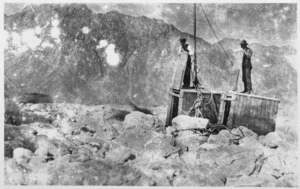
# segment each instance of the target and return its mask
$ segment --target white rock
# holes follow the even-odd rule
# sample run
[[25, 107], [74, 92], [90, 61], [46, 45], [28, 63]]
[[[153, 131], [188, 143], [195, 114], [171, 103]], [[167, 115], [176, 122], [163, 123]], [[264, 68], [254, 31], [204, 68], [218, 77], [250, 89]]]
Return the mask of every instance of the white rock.
[[185, 115], [180, 115], [176, 117], [172, 120], [172, 124], [174, 128], [174, 129], [178, 130], [195, 129], [202, 129], [206, 128], [206, 127], [209, 122], [209, 120], [204, 118], [192, 117]]
[[262, 144], [271, 148], [277, 148], [279, 145], [281, 141], [281, 139], [278, 134], [277, 132], [273, 132], [269, 133], [264, 137], [265, 136], [259, 137], [259, 140]]
[[16, 148], [13, 152], [13, 157], [16, 161], [19, 164], [23, 163], [27, 163], [30, 159], [33, 153], [30, 150], [22, 148]]
[[162, 126], [163, 125], [162, 121], [157, 118], [156, 116], [149, 115], [138, 111], [135, 111], [127, 115], [126, 116], [124, 120], [123, 125], [124, 129], [133, 129], [137, 127], [141, 127], [149, 129], [152, 128], [158, 128]]

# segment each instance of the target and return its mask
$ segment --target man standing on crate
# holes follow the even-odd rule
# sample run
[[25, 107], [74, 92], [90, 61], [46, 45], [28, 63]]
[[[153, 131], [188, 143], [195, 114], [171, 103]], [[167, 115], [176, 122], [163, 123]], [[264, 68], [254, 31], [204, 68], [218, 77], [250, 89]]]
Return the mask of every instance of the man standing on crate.
[[247, 44], [246, 40], [242, 40], [240, 43], [241, 47], [243, 50], [242, 70], [242, 80], [244, 83], [244, 91], [240, 92], [243, 93], [251, 94], [252, 90], [251, 75], [252, 66], [251, 62], [251, 58], [253, 51], [249, 48], [247, 47], [248, 43]]
[[186, 38], [180, 38], [180, 41], [181, 45], [179, 49], [179, 55], [183, 52], [187, 52], [188, 54], [188, 58], [185, 71], [183, 82], [183, 88], [194, 88], [190, 86], [190, 85], [191, 77], [195, 85], [195, 80], [192, 76], [193, 67], [192, 66], [192, 60], [194, 53], [191, 47], [187, 42], [186, 44]]

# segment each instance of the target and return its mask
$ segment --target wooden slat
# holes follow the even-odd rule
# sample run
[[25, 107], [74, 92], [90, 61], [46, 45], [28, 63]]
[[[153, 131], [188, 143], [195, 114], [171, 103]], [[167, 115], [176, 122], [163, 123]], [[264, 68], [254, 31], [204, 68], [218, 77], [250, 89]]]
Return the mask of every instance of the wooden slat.
[[238, 111], [238, 115], [236, 119], [236, 121], [239, 125], [240, 121], [240, 117], [242, 116], [243, 110], [243, 105], [244, 97], [240, 95], [239, 96], [239, 100], [238, 103], [239, 101]]
[[183, 95], [184, 91], [180, 91], [179, 95], [180, 93], [178, 108], [178, 115], [180, 115], [184, 112], [182, 112], [183, 104]]
[[254, 95], [250, 94], [239, 93], [235, 92], [231, 92], [231, 93], [236, 94], [243, 96], [248, 96], [252, 98], [256, 98], [260, 99], [271, 100], [278, 101], [279, 103], [279, 100], [275, 98], [271, 98], [263, 96]]
[[174, 74], [173, 77], [172, 82], [173, 80], [173, 89], [180, 90], [181, 86], [182, 86], [182, 82], [183, 80], [186, 67], [186, 62], [187, 64], [188, 57], [187, 53], [183, 53], [181, 57], [178, 59], [180, 59], [179, 61], [179, 65], [175, 65], [177, 66]]
[[262, 110], [261, 117], [264, 118], [266, 114], [266, 101], [262, 99]]
[[222, 97], [226, 95], [224, 94], [223, 93], [220, 99], [220, 104], [219, 113], [218, 120], [218, 124], [223, 124], [225, 109], [225, 103], [223, 99], [222, 101]]
[[255, 110], [256, 114], [255, 113], [255, 118], [259, 118], [260, 116], [259, 112], [260, 108], [260, 99], [255, 99], [256, 106]]
[[[233, 123], [233, 116], [235, 112], [236, 108], [236, 102], [237, 101], [233, 100], [231, 102], [230, 110], [228, 119], [227, 124], [228, 127], [231, 128], [234, 126]], [[235, 96], [236, 95], [231, 93], [229, 94], [231, 97], [231, 99], [233, 99]]]
[[172, 117], [173, 103], [173, 98], [171, 94], [172, 92], [172, 87], [169, 92], [168, 108], [167, 111], [166, 126], [170, 126], [171, 124]]
[[249, 98], [250, 101], [248, 105], [249, 107], [249, 113], [250, 111], [249, 115], [253, 116], [254, 114], [254, 102], [255, 98]]
[[270, 101], [269, 110], [269, 117], [267, 117], [271, 120], [273, 120], [273, 116], [274, 118], [273, 113], [274, 109], [273, 111], [274, 107], [273, 109], [274, 105], [274, 101]]

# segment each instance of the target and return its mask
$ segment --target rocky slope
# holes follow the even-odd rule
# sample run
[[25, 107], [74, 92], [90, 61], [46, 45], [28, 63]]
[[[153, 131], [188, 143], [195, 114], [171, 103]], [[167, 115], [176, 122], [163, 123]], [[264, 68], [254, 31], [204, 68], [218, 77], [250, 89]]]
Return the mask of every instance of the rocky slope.
[[[124, 103], [126, 98], [131, 98], [139, 104], [149, 105], [153, 106], [166, 104], [168, 97], [167, 91], [171, 85], [173, 73], [178, 63], [177, 54], [178, 40], [181, 35], [187, 37], [190, 44], [193, 44], [193, 37], [159, 20], [142, 17], [133, 17], [121, 14], [115, 11], [104, 14], [93, 14], [85, 5], [77, 4], [43, 4], [39, 5], [29, 5], [22, 12], [9, 16], [5, 16], [4, 26], [7, 38], [4, 60], [5, 68], [5, 96], [11, 98], [24, 93], [40, 93], [48, 95], [56, 102], [64, 102], [90, 104]], [[283, 102], [294, 102], [296, 95], [296, 72], [290, 63], [294, 62], [295, 49], [288, 47], [264, 46], [260, 44], [250, 44], [254, 52], [253, 59], [253, 76], [254, 90], [258, 94], [279, 98]], [[217, 44], [210, 44], [198, 37], [197, 42], [198, 66], [200, 70], [198, 77], [207, 88], [213, 91], [225, 92], [232, 89], [235, 82], [235, 69], [240, 68], [241, 54], [237, 39], [225, 39], [221, 42], [235, 65], [231, 65], [228, 59]], [[242, 83], [240, 78], [239, 87], [242, 91]]]
[[[166, 107], [152, 108], [153, 115], [146, 114], [136, 111], [128, 106], [112, 106], [104, 105], [90, 106], [74, 104], [47, 103], [43, 104], [18, 104], [6, 100], [6, 117], [4, 145], [5, 146], [4, 181], [6, 185], [106, 185], [115, 186], [119, 185], [158, 186], [227, 186], [298, 187], [297, 159], [297, 132], [296, 125], [290, 125], [285, 122], [280, 122], [276, 131], [265, 136], [259, 136], [243, 126], [229, 130], [208, 123], [207, 119], [179, 116], [173, 119], [173, 127], [164, 127]], [[127, 115], [121, 119], [117, 116], [123, 111], [128, 111]]]

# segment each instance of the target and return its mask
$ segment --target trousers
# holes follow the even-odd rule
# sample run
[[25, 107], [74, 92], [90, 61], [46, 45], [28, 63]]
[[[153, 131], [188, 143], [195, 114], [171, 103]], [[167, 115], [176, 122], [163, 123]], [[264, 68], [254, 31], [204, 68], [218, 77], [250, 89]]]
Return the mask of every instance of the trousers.
[[190, 79], [191, 75], [191, 58], [189, 55], [188, 58], [187, 62], [184, 76], [183, 81], [183, 87], [189, 87], [190, 85], [191, 77]]
[[252, 68], [251, 61], [248, 59], [244, 60], [243, 59], [242, 70], [242, 80], [244, 84], [244, 91], [250, 91], [252, 90], [251, 73]]

